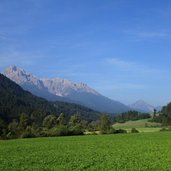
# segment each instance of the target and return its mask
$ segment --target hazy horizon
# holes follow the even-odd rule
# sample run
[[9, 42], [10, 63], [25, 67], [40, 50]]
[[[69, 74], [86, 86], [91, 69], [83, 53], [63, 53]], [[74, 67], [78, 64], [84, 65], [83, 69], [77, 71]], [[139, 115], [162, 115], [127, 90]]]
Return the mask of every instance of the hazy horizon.
[[54, 0], [50, 1], [44, 0], [19, 0], [10, 2], [4, 1], [0, 1], [0, 71], [2, 72], [8, 66], [15, 65], [38, 77], [47, 78], [59, 77], [71, 80], [77, 82], [84, 82], [102, 94], [112, 99], [120, 101], [126, 104], [130, 104], [141, 99], [155, 106], [164, 105], [171, 101], [171, 97], [169, 93], [171, 90], [170, 49], [171, 34], [170, 30], [171, 26], [169, 22], [171, 18], [171, 2], [167, 1], [163, 2], [159, 1], [150, 1], [145, 0], [142, 2], [134, 0], [127, 1], [125, 0], [92, 1], [88, 0], [84, 1]]

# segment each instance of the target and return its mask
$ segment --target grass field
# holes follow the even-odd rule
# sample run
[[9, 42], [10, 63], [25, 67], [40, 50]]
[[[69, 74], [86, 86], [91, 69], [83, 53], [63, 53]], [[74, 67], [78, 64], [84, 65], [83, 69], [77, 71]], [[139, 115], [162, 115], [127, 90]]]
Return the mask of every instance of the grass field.
[[5, 171], [18, 171], [22, 170], [29, 171], [35, 170], [36, 171], [64, 171], [62, 170], [71, 171], [85, 170], [96, 171], [171, 171], [171, 132], [156, 132], [154, 133], [126, 134], [109, 135], [105, 135], [81, 136], [48, 138], [26, 139], [15, 140], [5, 141], [0, 141], [0, 170]]
[[133, 127], [134, 128], [135, 128], [141, 132], [156, 132], [160, 131], [161, 127], [161, 124], [160, 123], [150, 122], [149, 119], [144, 119], [135, 121], [130, 121], [123, 123], [117, 123], [113, 125], [113, 128], [118, 129], [124, 129], [128, 131], [129, 133]]

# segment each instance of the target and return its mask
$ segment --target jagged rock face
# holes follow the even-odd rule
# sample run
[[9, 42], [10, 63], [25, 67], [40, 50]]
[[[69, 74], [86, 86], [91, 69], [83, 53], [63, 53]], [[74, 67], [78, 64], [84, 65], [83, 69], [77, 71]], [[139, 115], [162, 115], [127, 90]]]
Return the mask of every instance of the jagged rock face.
[[43, 82], [39, 79], [38, 79], [34, 76], [30, 74], [26, 73], [27, 72], [22, 69], [15, 67], [17, 66], [12, 66], [8, 68], [4, 71], [4, 75], [6, 76], [17, 83], [17, 84], [21, 85], [28, 84], [35, 85], [39, 88], [45, 88]]
[[74, 92], [85, 92], [90, 93], [95, 95], [99, 95], [99, 93], [98, 93], [94, 90], [89, 87], [85, 84], [83, 83], [77, 84], [71, 81], [59, 78], [54, 78], [56, 79], [50, 79], [52, 80], [46, 79], [43, 80], [44, 85], [48, 88], [49, 92], [50, 92], [59, 96], [68, 96], [68, 95], [73, 93]]
[[115, 101], [103, 96], [93, 89], [91, 88], [87, 85], [83, 83], [78, 84], [71, 81], [60, 78], [50, 79], [40, 79], [28, 73], [22, 69], [15, 67], [17, 66], [13, 66], [8, 68], [4, 71], [4, 75], [12, 80], [21, 86], [25, 89], [38, 96], [51, 100], [55, 101], [56, 100], [64, 101], [77, 103], [93, 109], [98, 111], [112, 113], [118, 113], [128, 111], [129, 109], [127, 106], [119, 102]]
[[139, 100], [137, 101], [133, 104], [130, 105], [130, 108], [137, 110], [141, 112], [153, 112], [155, 108], [155, 107], [149, 104], [142, 100]]
[[47, 100], [56, 101], [62, 101], [71, 102], [71, 100], [63, 98], [60, 97], [52, 94], [47, 91], [49, 90], [45, 86], [42, 80], [32, 75], [27, 73], [27, 72], [22, 69], [18, 68], [15, 66], [11, 66], [4, 71], [4, 75], [9, 78], [13, 81], [20, 85], [20, 86], [26, 90], [31, 92], [33, 94], [40, 97], [46, 98]]
[[99, 95], [99, 93], [94, 90], [86, 85], [87, 84], [81, 83], [77, 84], [71, 81], [60, 78], [50, 79], [39, 79], [32, 75], [27, 73], [27, 72], [22, 69], [15, 67], [17, 66], [13, 66], [8, 68], [4, 71], [4, 75], [6, 76], [17, 83], [17, 84], [22, 85], [28, 84], [36, 86], [40, 89], [47, 89], [49, 92], [58, 96], [67, 96], [70, 94], [71, 94], [76, 91], [77, 92], [84, 92], [91, 93], [97, 95]]

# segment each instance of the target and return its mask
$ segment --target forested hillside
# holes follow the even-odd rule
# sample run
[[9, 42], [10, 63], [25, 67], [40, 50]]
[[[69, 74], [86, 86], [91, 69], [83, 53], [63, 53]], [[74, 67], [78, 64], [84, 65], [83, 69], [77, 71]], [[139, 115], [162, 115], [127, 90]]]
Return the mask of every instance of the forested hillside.
[[67, 118], [74, 114], [79, 114], [82, 119], [89, 120], [96, 120], [99, 116], [101, 114], [85, 107], [80, 106], [75, 104], [71, 104], [62, 102], [49, 102], [46, 100], [42, 98], [37, 97], [28, 92], [24, 90], [18, 85], [4, 76], [4, 75], [0, 74], [0, 117], [4, 120], [8, 122], [12, 120], [13, 119], [18, 119], [22, 112], [29, 116], [33, 115], [37, 115], [40, 121], [46, 116], [50, 114], [52, 114], [58, 116], [59, 116], [61, 112], [65, 114]]
[[62, 102], [50, 102], [42, 98], [37, 97], [28, 92], [24, 90], [18, 85], [4, 76], [5, 75], [0, 74], [0, 138], [7, 138], [30, 137], [46, 136], [69, 135], [77, 135], [83, 134], [83, 129], [85, 125], [94, 120], [98, 120], [102, 113], [97, 112], [85, 107], [79, 105], [66, 103]]

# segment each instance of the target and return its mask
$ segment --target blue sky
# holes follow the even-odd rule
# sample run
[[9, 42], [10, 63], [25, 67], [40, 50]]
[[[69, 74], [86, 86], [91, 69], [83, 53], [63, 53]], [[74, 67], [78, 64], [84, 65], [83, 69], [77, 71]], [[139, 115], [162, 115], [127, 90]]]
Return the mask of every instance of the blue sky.
[[139, 99], [142, 99], [154, 105], [162, 105], [171, 101], [171, 71], [170, 67], [171, 63], [171, 1], [167, 0], [163, 1], [157, 0], [83, 0], [0, 0], [0, 70], [2, 71], [7, 67], [11, 65], [16, 65], [21, 67], [39, 77], [61, 77], [72, 80], [76, 82], [84, 82], [97, 90], [104, 95], [116, 100], [129, 104]]

